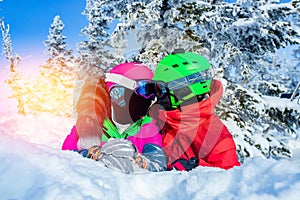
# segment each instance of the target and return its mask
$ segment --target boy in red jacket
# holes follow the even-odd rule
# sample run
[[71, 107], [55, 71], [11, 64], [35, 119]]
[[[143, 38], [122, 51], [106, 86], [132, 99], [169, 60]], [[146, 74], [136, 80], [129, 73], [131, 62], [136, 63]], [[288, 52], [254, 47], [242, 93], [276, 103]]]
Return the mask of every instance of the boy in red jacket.
[[228, 169], [240, 165], [236, 151], [236, 147], [232, 136], [226, 127], [213, 111], [216, 105], [222, 97], [223, 88], [221, 82], [217, 80], [213, 80], [213, 73], [210, 64], [207, 59], [198, 54], [190, 52], [172, 54], [167, 56], [160, 61], [155, 71], [153, 80], [158, 81], [163, 81], [166, 85], [162, 85], [163, 89], [157, 100], [157, 105], [152, 107], [150, 116], [156, 119], [161, 130], [163, 141], [163, 148], [168, 158], [168, 169], [170, 170], [174, 168], [178, 170], [190, 170], [198, 166], [205, 166], [218, 167]]

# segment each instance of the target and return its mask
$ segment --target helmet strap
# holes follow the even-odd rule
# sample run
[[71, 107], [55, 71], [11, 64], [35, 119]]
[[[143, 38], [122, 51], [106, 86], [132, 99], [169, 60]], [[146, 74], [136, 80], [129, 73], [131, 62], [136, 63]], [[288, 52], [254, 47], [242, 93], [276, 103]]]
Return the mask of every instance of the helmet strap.
[[171, 103], [172, 108], [176, 109], [176, 107], [177, 109], [180, 103], [178, 105], [178, 101], [177, 103], [175, 99], [174, 91], [170, 91], [169, 93], [171, 93], [169, 95]]
[[187, 100], [195, 96], [193, 93], [190, 93], [190, 94], [186, 96], [179, 100], [178, 99], [177, 105], [178, 103], [178, 107], [182, 102]]
[[198, 101], [199, 102], [204, 100], [208, 98], [209, 98], [209, 94], [207, 93], [201, 95], [197, 95], [195, 96], [195, 94], [191, 93], [190, 94], [184, 97], [176, 102], [175, 103], [175, 99], [174, 95], [170, 96], [171, 101], [172, 105], [172, 108], [178, 108], [183, 102], [188, 100], [192, 98], [193, 97], [196, 97]]

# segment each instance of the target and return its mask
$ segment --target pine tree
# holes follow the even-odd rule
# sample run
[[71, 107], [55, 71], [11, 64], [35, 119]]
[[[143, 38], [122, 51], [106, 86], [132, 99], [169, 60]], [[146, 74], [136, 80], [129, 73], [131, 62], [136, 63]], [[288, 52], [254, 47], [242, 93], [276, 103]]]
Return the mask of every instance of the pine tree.
[[[89, 23], [87, 26], [82, 29], [82, 34], [86, 36], [87, 40], [83, 41], [78, 44], [78, 52], [80, 56], [80, 64], [81, 68], [85, 73], [89, 73], [93, 74], [98, 73], [101, 77], [102, 73], [117, 63], [114, 61], [119, 58], [116, 58], [116, 54], [111, 52], [115, 49], [112, 49], [109, 40], [109, 36], [110, 26], [114, 18], [111, 16], [114, 12], [114, 8], [109, 3], [109, 1], [106, 1], [106, 5], [103, 1], [97, 0], [87, 0], [86, 7], [83, 13], [86, 16]], [[119, 59], [120, 61], [123, 59]], [[97, 72], [94, 71], [97, 70]]]
[[64, 29], [64, 24], [60, 18], [60, 16], [55, 16], [52, 23], [50, 28], [49, 31], [48, 39], [44, 42], [46, 46], [46, 54], [50, 56], [49, 60], [50, 64], [57, 64], [57, 62], [61, 62], [65, 64], [68, 59], [72, 60], [72, 50], [67, 48], [66, 41], [65, 43], [66, 36], [62, 35], [63, 27]]
[[65, 41], [66, 37], [62, 33], [64, 25], [59, 16], [55, 16], [49, 30], [48, 38], [45, 42], [46, 48], [46, 53], [50, 56], [45, 65], [41, 65], [39, 68], [39, 74], [35, 77], [35, 81], [31, 82], [29, 87], [30, 95], [27, 95], [24, 101], [30, 113], [49, 112], [61, 116], [71, 116], [73, 112], [73, 98], [74, 84], [77, 72], [71, 50], [67, 48], [67, 45]]
[[[180, 12], [176, 20], [184, 24], [193, 35], [199, 37], [210, 51], [210, 57], [214, 62], [216, 67], [220, 67], [224, 69], [224, 74], [228, 80], [242, 82], [247, 84], [252, 81], [256, 81], [257, 71], [264, 66], [265, 55], [269, 52], [274, 53], [276, 50], [289, 44], [294, 44], [298, 33], [293, 29], [293, 25], [290, 21], [290, 17], [297, 13], [294, 8], [286, 5], [279, 5], [274, 3], [274, 1], [252, 1], [242, 0], [232, 4], [223, 3], [218, 5], [209, 5], [201, 3], [192, 3], [184, 5], [180, 8]], [[190, 20], [184, 21], [187, 17]], [[193, 23], [191, 26], [191, 20]]]
[[20, 58], [19, 56], [14, 57], [12, 54], [12, 44], [10, 34], [10, 29], [9, 25], [5, 26], [4, 20], [3, 18], [0, 19], [1, 33], [2, 31], [3, 50], [4, 55], [5, 53], [6, 59], [10, 61], [10, 77], [8, 80], [4, 80], [11, 89], [12, 94], [11, 98], [15, 98], [17, 101], [17, 106], [19, 115], [20, 114], [25, 114], [24, 103], [24, 96], [26, 91], [24, 91], [22, 86], [26, 85], [22, 78], [21, 74], [18, 69]]
[[215, 67], [224, 69], [224, 74], [228, 80], [242, 82], [245, 84], [250, 84], [258, 79], [261, 68], [265, 67], [270, 56], [278, 49], [297, 42], [298, 33], [293, 29], [294, 23], [292, 19], [296, 19], [298, 15], [296, 2], [293, 7], [288, 4], [279, 5], [274, 0], [262, 1], [252, 1], [240, 0], [233, 4], [228, 4], [221, 1], [182, 1], [160, 0], [150, 0], [146, 1], [133, 1], [120, 3], [119, 1], [102, 2], [104, 6], [117, 5], [119, 15], [112, 16], [120, 21], [119, 28], [122, 27], [122, 31], [135, 30], [137, 34], [137, 38], [140, 44], [139, 49], [134, 57], [150, 66], [154, 67], [160, 59], [177, 48], [182, 48], [188, 51], [194, 51], [203, 54], [212, 60]]

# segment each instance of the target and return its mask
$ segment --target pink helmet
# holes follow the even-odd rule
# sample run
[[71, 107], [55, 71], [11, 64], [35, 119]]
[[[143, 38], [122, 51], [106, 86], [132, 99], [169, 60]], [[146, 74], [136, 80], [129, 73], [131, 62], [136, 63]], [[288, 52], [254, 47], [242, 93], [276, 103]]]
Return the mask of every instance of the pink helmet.
[[[151, 104], [151, 99], [146, 99], [138, 95], [133, 91], [135, 88], [137, 80], [151, 80], [154, 74], [148, 67], [140, 63], [133, 62], [126, 63], [120, 64], [112, 68], [109, 73], [106, 74], [106, 84], [107, 88], [110, 93], [112, 108], [112, 119], [120, 124], [130, 124], [136, 121], [147, 114], [148, 109]], [[113, 88], [117, 84], [122, 87], [116, 87], [114, 92]]]
[[[127, 62], [129, 63], [124, 63], [117, 65], [110, 70], [109, 74], [116, 74], [121, 75], [127, 78], [134, 80], [138, 80], [145, 79], [150, 80], [152, 79], [154, 74], [153, 73], [148, 67], [140, 63], [136, 62]], [[116, 82], [112, 82], [108, 81], [107, 83], [106, 81], [107, 88], [110, 92], [111, 87], [116, 84], [118, 84]]]

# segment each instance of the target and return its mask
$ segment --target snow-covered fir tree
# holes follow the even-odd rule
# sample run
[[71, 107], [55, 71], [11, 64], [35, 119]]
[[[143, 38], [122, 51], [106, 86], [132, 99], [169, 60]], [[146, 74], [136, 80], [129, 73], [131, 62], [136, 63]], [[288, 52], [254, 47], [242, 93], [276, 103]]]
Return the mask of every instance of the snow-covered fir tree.
[[24, 103], [24, 96], [26, 92], [27, 91], [22, 88], [26, 85], [19, 70], [19, 66], [20, 58], [19, 56], [13, 56], [12, 49], [12, 44], [10, 34], [10, 27], [9, 25], [5, 26], [4, 19], [5, 18], [1, 18], [0, 21], [1, 33], [2, 31], [3, 53], [8, 61], [9, 59], [10, 65], [10, 78], [7, 80], [5, 80], [6, 84], [11, 88], [11, 94], [10, 98], [13, 98], [17, 100], [17, 106], [19, 115], [20, 114], [25, 114]]
[[296, 9], [288, 4], [277, 4], [276, 1], [259, 1], [239, 0], [235, 3], [231, 4], [221, 3], [217, 5], [208, 4], [204, 4], [200, 1], [183, 5], [179, 8], [179, 12], [175, 20], [183, 24], [189, 31], [193, 33], [192, 35], [198, 37], [210, 51], [210, 57], [216, 67], [220, 67], [224, 69], [224, 74], [228, 80], [244, 83], [255, 82], [259, 76], [257, 72], [266, 65], [265, 58], [267, 52], [273, 53], [278, 49], [287, 45], [296, 43], [298, 33], [293, 29], [293, 25], [290, 21], [291, 17], [297, 13]]
[[67, 48], [67, 45], [65, 40], [66, 38], [67, 37], [62, 34], [62, 32], [64, 28], [64, 24], [62, 20], [61, 21], [60, 16], [56, 15], [54, 18], [50, 28], [49, 27], [49, 32], [48, 39], [44, 42], [46, 47], [46, 54], [50, 56], [48, 63], [53, 65], [58, 64], [60, 64], [56, 62], [63, 62], [64, 64], [69, 61], [72, 61], [72, 50]]
[[[120, 10], [119, 13], [125, 13], [118, 20], [123, 24], [119, 25], [125, 30], [133, 30], [137, 34], [136, 38], [140, 45], [135, 56], [133, 56], [135, 60], [142, 62], [151, 68], [154, 69], [159, 60], [176, 49], [183, 49], [205, 54], [207, 49], [202, 48], [200, 43], [187, 35], [185, 31], [181, 26], [178, 26], [171, 21], [177, 13], [173, 12], [174, 8], [170, 5], [171, 1], [155, 0], [157, 1], [135, 1], [125, 7], [119, 6], [125, 10]], [[177, 1], [173, 3], [184, 3], [184, 1]]]
[[221, 1], [191, 1], [151, 0], [146, 1], [137, 1], [123, 2], [123, 6], [117, 1], [102, 2], [107, 6], [114, 4], [118, 4], [119, 14], [117, 19], [122, 23], [119, 27], [127, 27], [123, 30], [132, 29], [136, 29], [138, 39], [140, 44], [139, 48], [138, 59], [151, 66], [155, 66], [158, 60], [175, 49], [182, 48], [204, 54], [208, 56], [215, 66], [223, 68], [225, 74], [229, 80], [247, 83], [251, 80], [255, 81], [259, 71], [265, 64], [268, 57], [265, 53], [270, 52], [274, 53], [276, 49], [291, 44], [297, 43], [295, 36], [297, 33], [294, 29], [291, 20], [298, 16], [297, 7], [290, 4], [277, 4], [276, 1], [238, 1], [233, 4], [228, 4]]
[[[115, 9], [112, 4], [109, 3], [109, 1], [91, 0], [87, 0], [85, 9], [83, 13], [86, 17], [88, 21], [88, 25], [82, 29], [82, 33], [87, 39], [78, 44], [78, 49], [80, 64], [81, 69], [90, 73], [99, 73], [100, 75], [109, 68], [117, 63], [116, 61], [122, 62], [123, 58], [116, 55], [118, 54], [114, 54], [115, 49], [111, 46], [109, 37], [112, 30], [110, 28], [113, 21], [114, 20], [113, 15]], [[118, 36], [116, 37], [119, 39], [122, 37]], [[120, 40], [118, 44], [122, 43]], [[100, 72], [93, 72], [97, 70]]]
[[0, 20], [1, 24], [2, 40], [3, 43], [2, 52], [5, 56], [7, 60], [11, 61], [13, 60], [12, 51], [12, 45], [9, 30], [10, 32], [10, 28], [9, 24], [5, 26], [4, 19], [5, 18], [1, 18]]
[[46, 47], [46, 53], [50, 56], [45, 65], [39, 66], [39, 72], [35, 78], [28, 87], [29, 93], [24, 100], [24, 101], [29, 113], [46, 112], [50, 112], [62, 116], [71, 116], [73, 112], [73, 96], [75, 80], [77, 75], [77, 70], [75, 66], [73, 55], [71, 50], [67, 48], [66, 37], [62, 34], [64, 25], [59, 16], [55, 16], [49, 30], [48, 39], [44, 42]]

